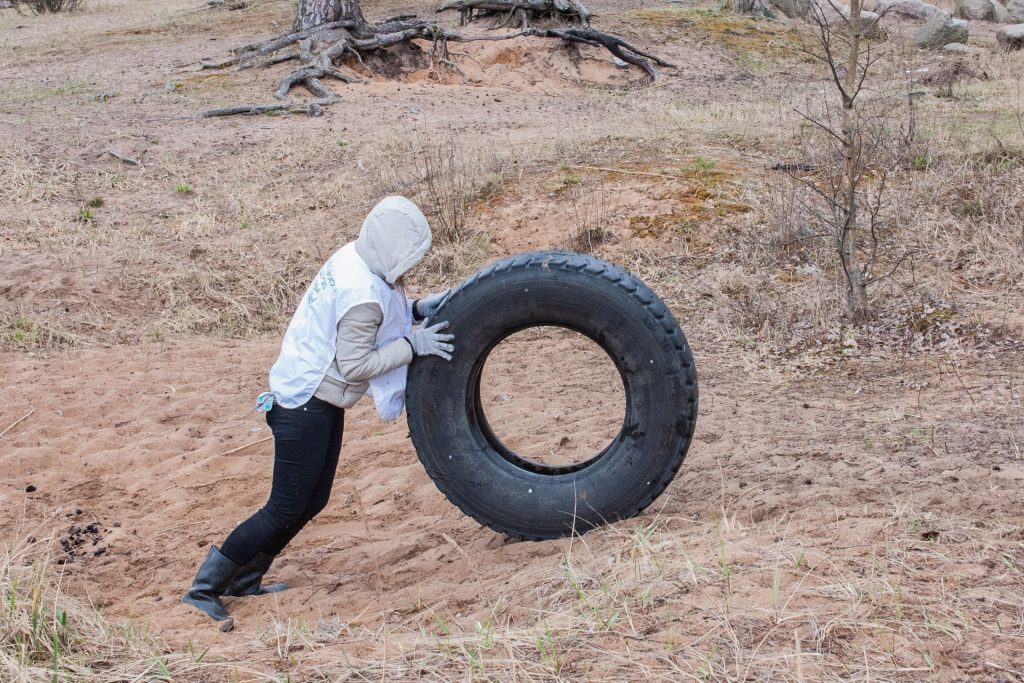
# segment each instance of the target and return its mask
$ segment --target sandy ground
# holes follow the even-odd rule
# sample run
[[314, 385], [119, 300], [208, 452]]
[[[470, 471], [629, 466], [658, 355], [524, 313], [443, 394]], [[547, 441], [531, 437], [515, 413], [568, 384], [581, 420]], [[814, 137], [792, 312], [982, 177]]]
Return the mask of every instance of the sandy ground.
[[[843, 613], [849, 591], [875, 573], [899, 584], [909, 609], [938, 622], [950, 618], [951, 605], [968, 624], [991, 624], [1009, 632], [1003, 636], [928, 639], [928, 652], [957, 678], [986, 671], [981, 657], [1011, 668], [1023, 665], [1014, 634], [1021, 597], [1019, 489], [1024, 473], [1020, 447], [1023, 376], [1000, 362], [979, 362], [958, 371], [927, 361], [893, 368], [865, 363], [842, 377], [803, 381], [773, 379], [739, 361], [697, 349], [703, 393], [697, 440], [678, 478], [650, 513], [579, 541], [574, 552], [592, 564], [610, 562], [637, 524], [652, 524], [698, 567], [717, 564], [719, 551], [734, 565], [733, 616], [756, 631], [768, 608], [767, 566], [780, 557], [800, 557], [809, 569], [784, 573], [782, 590], [794, 588], [787, 613]], [[204, 552], [266, 498], [272, 453], [266, 428], [250, 405], [277, 344], [205, 341], [66, 352], [45, 357], [4, 354], [4, 368], [20, 381], [6, 391], [0, 422], [7, 425], [28, 407], [36, 412], [4, 436], [2, 517], [5, 531], [69, 538], [71, 527], [98, 526], [66, 566], [68, 590], [116, 617], [144, 623], [177, 647], [195, 637], [228, 645], [244, 635], [216, 635], [203, 619], [177, 601]], [[533, 623], [535, 606], [570, 547], [570, 541], [511, 544], [462, 516], [442, 498], [419, 466], [402, 422], [385, 426], [362, 404], [349, 414], [342, 459], [330, 507], [290, 547], [271, 573], [294, 587], [279, 596], [229, 601], [241, 634], [259, 633], [275, 620], [311, 623], [339, 620], [353, 627], [388, 620], [395, 629], [431, 620], [436, 613], [468, 629], [505, 600], [511, 623]], [[690, 585], [683, 569], [667, 586], [653, 583], [659, 600], [686, 617], [681, 625], [649, 617], [654, 644], [711, 624], [724, 595], [721, 586]], [[520, 400], [522, 425], [533, 419], [525, 385], [505, 382], [492, 387]], [[612, 402], [595, 400], [569, 416], [583, 422], [606, 414]], [[902, 666], [920, 657], [905, 634], [898, 634]], [[833, 637], [857, 643], [857, 629]]]
[[[576, 67], [561, 49], [540, 41], [466, 47], [469, 82], [424, 71], [343, 89], [343, 101], [322, 118], [195, 120], [190, 115], [208, 106], [268, 100], [274, 78], [285, 72], [207, 73], [195, 61], [283, 28], [288, 2], [252, 2], [248, 10], [190, 13], [191, 4], [97, 2], [85, 16], [31, 20], [0, 14], [0, 125], [7, 197], [0, 197], [0, 314], [32, 318], [34, 341], [0, 355], [0, 537], [52, 539], [67, 592], [118, 622], [141, 624], [171, 652], [210, 646], [210, 661], [232, 661], [249, 673], [215, 670], [206, 680], [326, 679], [719, 680], [1024, 680], [1024, 517], [1019, 498], [1024, 469], [1024, 354], [1017, 343], [911, 354], [868, 349], [850, 358], [833, 349], [794, 359], [770, 354], [723, 320], [743, 319], [750, 302], [724, 299], [733, 256], [718, 254], [733, 224], [789, 134], [777, 124], [787, 91], [820, 87], [776, 25], [708, 27], [701, 18], [655, 2], [601, 2], [602, 21], [686, 66], [649, 89], [593, 51]], [[472, 204], [475, 235], [426, 265], [412, 282], [416, 291], [454, 283], [481, 263], [512, 252], [577, 244], [567, 228], [614, 226], [603, 255], [637, 268], [674, 308], [693, 344], [702, 388], [696, 440], [675, 482], [645, 515], [572, 540], [515, 544], [464, 517], [442, 497], [419, 466], [403, 420], [384, 425], [364, 402], [350, 412], [331, 504], [291, 545], [270, 573], [294, 588], [271, 597], [229, 600], [237, 629], [225, 635], [178, 601], [205, 552], [266, 499], [272, 460], [268, 429], [252, 406], [277, 351], [283, 319], [310, 270], [357, 229], [359, 217], [381, 192], [411, 188], [409, 164], [457, 140], [461, 172], [477, 180], [497, 172], [499, 189]], [[525, 340], [491, 358], [485, 383], [488, 415], [513, 446], [539, 458], [575, 459], [598, 449], [614, 434], [623, 399], [613, 373], [581, 371], [595, 357], [558, 338]], [[949, 285], [1006, 338], [1020, 339], [1020, 289], [998, 271]], [[423, 8], [390, 2], [371, 13], [386, 16]], [[770, 74], [762, 62], [785, 54], [794, 60]], [[79, 213], [93, 195], [105, 200], [88, 220]], [[714, 159], [715, 171], [695, 175], [695, 159]], [[664, 227], [666, 219], [690, 221], [679, 235]], [[116, 161], [109, 151], [143, 161], [143, 169]], [[727, 264], [711, 274], [703, 269], [711, 255]], [[472, 646], [496, 661], [477, 668]], [[979, 44], [991, 44], [990, 26], [976, 31]], [[751, 58], [746, 40], [768, 48]], [[539, 393], [535, 377], [554, 378]]]

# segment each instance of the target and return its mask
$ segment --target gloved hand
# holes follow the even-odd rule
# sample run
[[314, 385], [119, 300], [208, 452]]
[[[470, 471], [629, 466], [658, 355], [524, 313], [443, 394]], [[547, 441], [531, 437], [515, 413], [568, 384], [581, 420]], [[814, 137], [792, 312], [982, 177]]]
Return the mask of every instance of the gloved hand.
[[454, 340], [454, 335], [439, 332], [448, 327], [448, 321], [443, 322], [428, 327], [429, 321], [424, 321], [423, 325], [406, 337], [416, 355], [420, 356], [429, 355], [436, 355], [450, 361], [454, 346], [450, 342]]
[[427, 319], [432, 318], [440, 307], [452, 293], [451, 288], [431, 295], [415, 301], [414, 310], [418, 319]]

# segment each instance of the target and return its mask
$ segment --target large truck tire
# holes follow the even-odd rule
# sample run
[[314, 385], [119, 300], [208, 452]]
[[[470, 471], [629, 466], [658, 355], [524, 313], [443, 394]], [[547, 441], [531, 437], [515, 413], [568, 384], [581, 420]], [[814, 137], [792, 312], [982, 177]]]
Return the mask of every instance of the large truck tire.
[[[429, 476], [444, 495], [464, 513], [500, 533], [528, 540], [555, 539], [639, 514], [663, 492], [680, 468], [692, 439], [698, 408], [698, 384], [691, 352], [683, 331], [667, 307], [640, 281], [614, 265], [591, 256], [568, 252], [530, 252], [500, 260], [475, 273], [452, 293], [431, 322], [447, 321], [457, 347], [450, 362], [433, 356], [417, 357], [410, 369], [407, 399], [408, 421], [413, 444]], [[620, 432], [607, 447], [584, 462], [551, 466], [524, 458], [508, 449], [490, 428], [481, 404], [481, 373], [489, 354], [501, 341], [520, 330], [537, 326], [555, 326], [571, 329], [593, 340], [611, 357], [621, 376], [625, 391], [626, 412]]]

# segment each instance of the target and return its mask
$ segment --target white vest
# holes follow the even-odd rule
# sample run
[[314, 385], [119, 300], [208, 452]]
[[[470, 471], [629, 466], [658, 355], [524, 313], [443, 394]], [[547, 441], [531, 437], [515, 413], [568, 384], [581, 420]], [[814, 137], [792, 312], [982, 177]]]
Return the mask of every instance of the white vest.
[[[356, 252], [354, 243], [349, 243], [333, 254], [323, 266], [303, 296], [285, 333], [280, 354], [270, 372], [269, 383], [275, 402], [286, 408], [296, 408], [306, 403], [314, 394], [325, 376], [330, 372], [333, 378], [342, 381], [332, 367], [336, 352], [337, 326], [342, 317], [354, 306], [366, 303], [376, 303], [383, 311], [383, 321], [377, 333], [375, 349], [411, 333], [412, 311], [402, 288], [390, 288], [381, 278], [373, 274]], [[378, 414], [385, 420], [395, 420], [403, 411], [408, 366], [401, 366], [369, 381]]]

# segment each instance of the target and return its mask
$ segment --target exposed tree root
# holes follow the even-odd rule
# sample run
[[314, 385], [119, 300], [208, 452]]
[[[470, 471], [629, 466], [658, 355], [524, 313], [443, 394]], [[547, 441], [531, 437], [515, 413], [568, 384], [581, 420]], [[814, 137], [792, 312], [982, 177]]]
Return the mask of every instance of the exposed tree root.
[[498, 25], [503, 27], [508, 25], [512, 19], [517, 20], [519, 28], [528, 28], [530, 20], [541, 19], [548, 19], [576, 24], [584, 27], [589, 26], [591, 14], [588, 8], [578, 0], [447, 0], [437, 11], [460, 11], [460, 24], [464, 26], [475, 19], [497, 16], [503, 19]]
[[[348, 19], [328, 22], [234, 49], [230, 58], [216, 63], [200, 62], [203, 69], [237, 69], [264, 68], [296, 59], [301, 65], [281, 79], [275, 92], [280, 104], [238, 106], [200, 112], [199, 117], [288, 113], [320, 114], [323, 108], [339, 99], [336, 93], [324, 83], [327, 78], [347, 83], [362, 82], [357, 76], [347, 74], [338, 69], [349, 57], [355, 65], [367, 69], [363, 56], [412, 40], [426, 40], [431, 42], [430, 57], [432, 64], [450, 69], [466, 77], [450, 56], [447, 45], [451, 42], [499, 41], [524, 36], [534, 36], [559, 39], [570, 45], [585, 44], [603, 47], [622, 62], [638, 66], [653, 80], [659, 76], [656, 66], [673, 66], [667, 62], [635, 47], [615, 36], [589, 27], [590, 11], [578, 0], [449, 0], [437, 11], [458, 10], [462, 13], [463, 25], [479, 17], [505, 15], [496, 27], [504, 27], [514, 19], [519, 30], [501, 33], [470, 34], [446, 29], [435, 22], [408, 16], [393, 17], [375, 25], [368, 23], [359, 13]], [[310, 104], [293, 104], [289, 98], [290, 90], [301, 85], [318, 99]], [[537, 19], [558, 24], [550, 29], [534, 25]]]
[[581, 43], [602, 46], [609, 50], [615, 57], [627, 63], [636, 65], [643, 69], [652, 80], [658, 79], [659, 74], [655, 66], [674, 67], [674, 65], [650, 53], [641, 50], [610, 34], [587, 27], [570, 27], [558, 29], [528, 29], [525, 33], [529, 35], [536, 35], [547, 37], [560, 38], [569, 43]]

